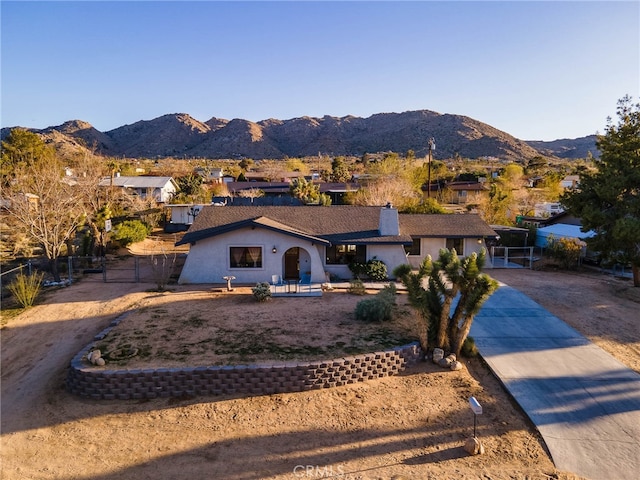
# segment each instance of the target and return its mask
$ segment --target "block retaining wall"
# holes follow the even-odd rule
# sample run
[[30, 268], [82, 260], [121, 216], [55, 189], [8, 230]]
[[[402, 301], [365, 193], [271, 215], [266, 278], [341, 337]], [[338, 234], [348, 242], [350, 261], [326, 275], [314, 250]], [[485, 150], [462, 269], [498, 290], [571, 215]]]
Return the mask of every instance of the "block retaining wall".
[[268, 365], [230, 366], [214, 366], [125, 370], [115, 370], [89, 365], [85, 359], [89, 349], [84, 350], [73, 359], [67, 379], [67, 387], [73, 394], [94, 399], [148, 399], [162, 397], [199, 396], [206, 395], [237, 394], [258, 395], [294, 392], [339, 386], [397, 374], [419, 361], [421, 355], [420, 346], [416, 343], [390, 350], [324, 361], [297, 363], [293, 362], [275, 363]]
[[[256, 395], [297, 392], [339, 386], [397, 374], [421, 360], [422, 352], [417, 342], [388, 350], [323, 361], [309, 362], [288, 362], [243, 366], [212, 366], [146, 369], [116, 370], [90, 365], [86, 359], [87, 355], [96, 345], [90, 344], [73, 358], [67, 378], [67, 388], [71, 393], [92, 399], [119, 400], [231, 394]], [[124, 317], [119, 317], [106, 330], [96, 336], [96, 341], [101, 339]]]

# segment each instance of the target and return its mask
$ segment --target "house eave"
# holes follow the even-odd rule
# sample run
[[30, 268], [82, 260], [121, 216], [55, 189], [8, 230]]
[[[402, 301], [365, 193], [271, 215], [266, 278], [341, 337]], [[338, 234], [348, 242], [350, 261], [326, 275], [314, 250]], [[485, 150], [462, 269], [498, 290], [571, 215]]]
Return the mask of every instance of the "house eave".
[[230, 232], [244, 228], [252, 228], [250, 229], [260, 228], [311, 242], [317, 244], [331, 245], [329, 241], [320, 237], [310, 235], [282, 226], [267, 222], [262, 218], [245, 220], [209, 229], [201, 230], [190, 235], [188, 233], [179, 241], [174, 245], [178, 246], [188, 244], [194, 245], [197, 241], [218, 236]]

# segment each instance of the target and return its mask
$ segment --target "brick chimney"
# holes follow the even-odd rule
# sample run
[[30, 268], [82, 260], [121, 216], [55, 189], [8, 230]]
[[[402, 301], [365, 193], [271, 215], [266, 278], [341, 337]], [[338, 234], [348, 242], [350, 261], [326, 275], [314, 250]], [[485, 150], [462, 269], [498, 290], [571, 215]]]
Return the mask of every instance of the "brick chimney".
[[393, 208], [390, 202], [380, 210], [379, 225], [379, 232], [380, 236], [395, 236], [399, 235], [399, 217], [397, 209]]

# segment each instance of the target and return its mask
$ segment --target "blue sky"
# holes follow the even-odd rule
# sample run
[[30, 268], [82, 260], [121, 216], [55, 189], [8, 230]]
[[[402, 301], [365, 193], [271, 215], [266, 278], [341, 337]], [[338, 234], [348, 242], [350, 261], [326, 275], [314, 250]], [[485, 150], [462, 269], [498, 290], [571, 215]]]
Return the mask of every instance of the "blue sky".
[[286, 119], [303, 116], [369, 116], [376, 113], [425, 109], [470, 116], [524, 140], [547, 140], [578, 137], [604, 131], [607, 116], [615, 117], [616, 101], [628, 93], [637, 101], [640, 94], [640, 2], [472, 1], [344, 2], [225, 2], [205, 1], [189, 2], [149, 1], [125, 2], [15, 2], [1, 1], [1, 127], [19, 126], [43, 128], [79, 118], [104, 131], [170, 113], [187, 113], [199, 120], [242, 118], [255, 121], [271, 118]]

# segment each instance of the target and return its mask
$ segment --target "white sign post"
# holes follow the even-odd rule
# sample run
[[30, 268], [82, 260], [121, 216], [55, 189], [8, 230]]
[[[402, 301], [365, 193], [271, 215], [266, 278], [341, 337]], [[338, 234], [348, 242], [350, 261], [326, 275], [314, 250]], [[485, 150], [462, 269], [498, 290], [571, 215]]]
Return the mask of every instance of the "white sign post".
[[475, 439], [476, 435], [477, 415], [481, 415], [483, 412], [482, 407], [479, 403], [475, 398], [476, 397], [470, 397], [469, 399], [469, 403], [472, 410], [474, 414], [474, 437]]

